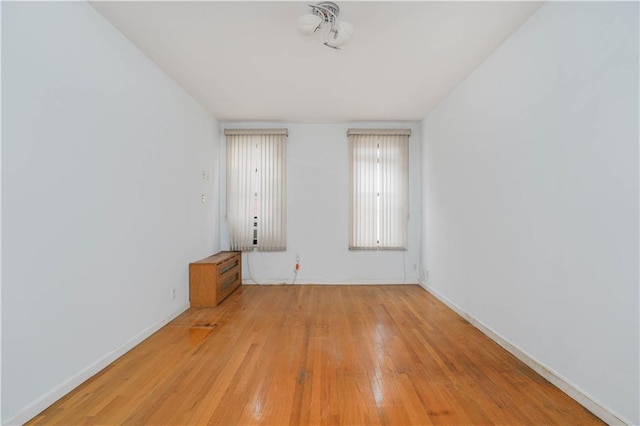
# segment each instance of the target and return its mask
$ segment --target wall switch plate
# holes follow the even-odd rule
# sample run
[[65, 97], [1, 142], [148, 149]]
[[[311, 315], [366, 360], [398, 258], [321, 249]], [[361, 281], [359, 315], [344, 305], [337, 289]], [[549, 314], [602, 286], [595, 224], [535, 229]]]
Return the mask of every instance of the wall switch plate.
[[177, 289], [173, 288], [171, 290], [171, 300], [174, 300], [176, 297], [176, 290]]

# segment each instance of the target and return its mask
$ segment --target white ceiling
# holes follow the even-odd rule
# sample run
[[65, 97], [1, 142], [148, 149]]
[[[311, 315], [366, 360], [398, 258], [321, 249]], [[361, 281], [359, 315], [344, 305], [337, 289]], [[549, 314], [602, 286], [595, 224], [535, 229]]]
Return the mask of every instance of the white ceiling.
[[181, 2], [150, 1], [132, 2], [91, 2], [95, 8], [179, 84], [221, 121], [333, 122], [387, 120], [394, 121], [419, 120], [511, 35], [543, 3], [532, 2], [339, 2], [341, 19], [351, 22], [355, 28], [354, 39], [340, 50], [329, 49], [313, 38], [302, 35], [296, 28], [297, 17], [309, 11], [308, 2], [219, 2], [215, 1]]

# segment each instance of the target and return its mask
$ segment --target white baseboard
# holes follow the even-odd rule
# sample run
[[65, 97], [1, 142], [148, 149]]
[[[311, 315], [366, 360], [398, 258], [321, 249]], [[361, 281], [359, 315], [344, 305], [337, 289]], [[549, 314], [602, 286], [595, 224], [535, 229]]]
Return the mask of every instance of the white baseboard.
[[612, 410], [594, 400], [591, 396], [553, 370], [527, 354], [519, 348], [472, 316], [444, 296], [436, 290], [423, 282], [419, 282], [419, 285], [446, 305], [488, 337], [513, 355], [566, 394], [609, 425], [629, 425], [633, 423], [614, 413]]
[[296, 280], [294, 284], [292, 281], [285, 282], [282, 280], [264, 280], [257, 279], [257, 283], [250, 278], [243, 278], [242, 285], [293, 285], [291, 284], [300, 285], [404, 285], [408, 284], [415, 285], [419, 283], [415, 280], [411, 281], [408, 280], [404, 282], [400, 281], [382, 280], [354, 281], [343, 281], [337, 282], [333, 281], [311, 280]]
[[34, 417], [62, 397], [93, 376], [157, 331], [169, 322], [188, 309], [190, 305], [188, 302], [179, 306], [163, 319], [153, 324], [142, 331], [126, 343], [105, 355], [78, 373], [54, 388], [23, 409], [14, 416], [6, 421], [4, 424], [9, 425], [22, 425]]

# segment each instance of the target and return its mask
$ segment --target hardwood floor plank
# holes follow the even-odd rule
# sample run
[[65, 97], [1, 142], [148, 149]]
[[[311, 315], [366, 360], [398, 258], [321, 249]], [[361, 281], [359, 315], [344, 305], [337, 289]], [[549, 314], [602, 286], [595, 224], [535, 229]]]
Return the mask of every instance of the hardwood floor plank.
[[435, 425], [450, 424], [598, 424], [602, 422], [418, 286], [244, 286], [215, 308], [192, 308], [34, 418], [29, 424], [230, 424], [300, 425], [349, 424], [358, 425], [403, 424]]

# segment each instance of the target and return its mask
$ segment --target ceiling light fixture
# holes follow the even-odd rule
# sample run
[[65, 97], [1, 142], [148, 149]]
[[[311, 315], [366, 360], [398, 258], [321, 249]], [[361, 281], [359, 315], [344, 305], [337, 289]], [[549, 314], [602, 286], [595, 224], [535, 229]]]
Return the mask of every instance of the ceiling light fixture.
[[334, 49], [338, 49], [350, 40], [354, 32], [352, 24], [342, 21], [338, 22], [339, 8], [334, 2], [324, 1], [313, 5], [308, 5], [312, 9], [311, 13], [300, 16], [298, 20], [298, 27], [301, 32], [307, 35], [321, 34], [324, 45]]

